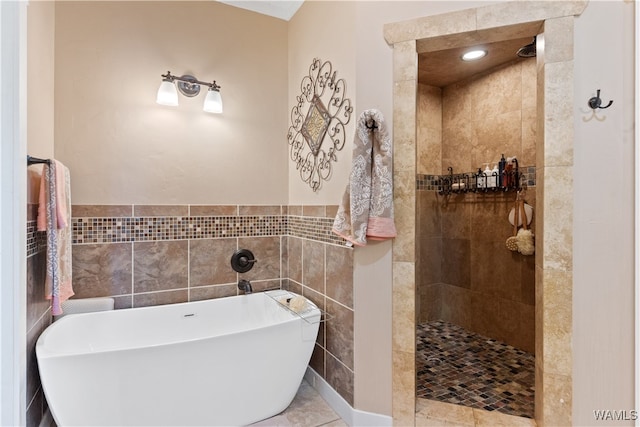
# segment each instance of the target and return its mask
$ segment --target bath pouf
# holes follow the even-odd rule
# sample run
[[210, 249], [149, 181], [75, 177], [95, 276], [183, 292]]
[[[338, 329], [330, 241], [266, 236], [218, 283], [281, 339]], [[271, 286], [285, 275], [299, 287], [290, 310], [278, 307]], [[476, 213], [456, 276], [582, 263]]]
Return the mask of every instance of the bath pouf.
[[526, 229], [520, 229], [515, 239], [517, 240], [517, 249], [521, 254], [526, 255], [531, 255], [535, 252], [534, 235], [530, 230]]

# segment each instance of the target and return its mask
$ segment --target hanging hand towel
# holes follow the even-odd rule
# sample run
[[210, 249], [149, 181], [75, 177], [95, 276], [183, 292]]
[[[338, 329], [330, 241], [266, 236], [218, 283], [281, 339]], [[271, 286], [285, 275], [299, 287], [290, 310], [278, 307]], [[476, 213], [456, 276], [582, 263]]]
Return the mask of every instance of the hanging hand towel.
[[358, 119], [354, 141], [351, 176], [333, 224], [332, 231], [355, 245], [362, 246], [366, 245], [367, 239], [378, 240], [390, 239], [396, 237], [396, 231], [393, 218], [393, 183], [392, 160], [392, 145], [383, 116], [378, 110], [372, 109], [363, 112]]
[[69, 170], [61, 163], [52, 159], [50, 163], [43, 168], [40, 188], [37, 226], [39, 231], [47, 231], [47, 241], [45, 293], [46, 298], [52, 300], [52, 315], [62, 314], [60, 304], [74, 295], [72, 287], [71, 238], [70, 215], [71, 211], [70, 194], [70, 179]]

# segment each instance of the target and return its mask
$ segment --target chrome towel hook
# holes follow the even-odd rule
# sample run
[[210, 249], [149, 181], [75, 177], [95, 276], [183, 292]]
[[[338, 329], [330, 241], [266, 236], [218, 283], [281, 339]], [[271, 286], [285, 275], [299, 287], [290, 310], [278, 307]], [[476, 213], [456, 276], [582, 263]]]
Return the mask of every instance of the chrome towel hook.
[[600, 89], [598, 89], [597, 92], [596, 96], [589, 99], [588, 104], [589, 107], [594, 110], [597, 109], [604, 109], [608, 108], [612, 105], [613, 101], [614, 100], [610, 100], [608, 104], [605, 106], [600, 106], [602, 105], [602, 101], [600, 97]]

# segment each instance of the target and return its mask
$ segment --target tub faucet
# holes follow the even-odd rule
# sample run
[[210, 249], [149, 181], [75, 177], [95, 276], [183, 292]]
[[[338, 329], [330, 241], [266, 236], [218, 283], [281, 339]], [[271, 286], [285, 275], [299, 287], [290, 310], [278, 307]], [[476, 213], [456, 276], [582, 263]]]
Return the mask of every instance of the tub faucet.
[[242, 279], [238, 281], [238, 289], [244, 292], [244, 294], [248, 294], [252, 293], [252, 286], [250, 282], [246, 280]]

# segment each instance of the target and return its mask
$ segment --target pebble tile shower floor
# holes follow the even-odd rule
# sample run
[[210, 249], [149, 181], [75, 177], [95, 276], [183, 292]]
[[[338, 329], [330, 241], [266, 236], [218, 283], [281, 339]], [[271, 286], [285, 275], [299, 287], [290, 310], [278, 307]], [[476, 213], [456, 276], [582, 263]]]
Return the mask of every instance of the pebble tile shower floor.
[[496, 411], [516, 416], [534, 418], [534, 355], [517, 349], [499, 341], [470, 332], [458, 326], [441, 321], [433, 321], [417, 325], [417, 397], [461, 405], [473, 408]]

